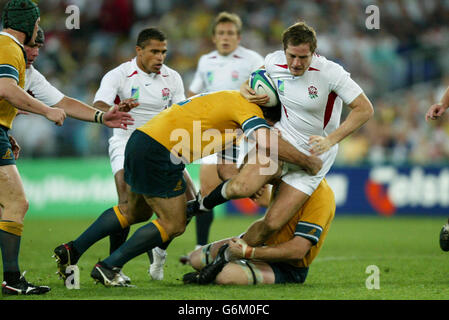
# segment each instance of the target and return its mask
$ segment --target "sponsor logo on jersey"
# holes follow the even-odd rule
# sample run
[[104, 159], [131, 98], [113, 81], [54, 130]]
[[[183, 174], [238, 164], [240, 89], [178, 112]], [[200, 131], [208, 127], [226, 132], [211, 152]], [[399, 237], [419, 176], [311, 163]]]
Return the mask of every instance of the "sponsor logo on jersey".
[[284, 82], [283, 80], [279, 80], [277, 81], [278, 89], [278, 94], [283, 96], [284, 94]]
[[212, 71], [208, 71], [207, 74], [207, 80], [209, 84], [212, 84], [214, 77], [214, 75]]
[[139, 87], [132, 87], [131, 90], [131, 98], [138, 100], [140, 95]]
[[317, 88], [313, 86], [309, 86], [308, 89], [308, 93], [310, 98], [313, 99], [317, 98], [318, 96], [318, 90]]
[[164, 101], [169, 99], [170, 95], [170, 91], [169, 88], [163, 88], [162, 91], [162, 98]]
[[12, 153], [11, 149], [7, 149], [7, 150], [3, 156], [2, 155], [2, 159], [6, 160], [10, 160], [13, 159], [12, 154]]
[[174, 191], [177, 191], [182, 190], [182, 180], [179, 180], [177, 183], [176, 187], [172, 190]]

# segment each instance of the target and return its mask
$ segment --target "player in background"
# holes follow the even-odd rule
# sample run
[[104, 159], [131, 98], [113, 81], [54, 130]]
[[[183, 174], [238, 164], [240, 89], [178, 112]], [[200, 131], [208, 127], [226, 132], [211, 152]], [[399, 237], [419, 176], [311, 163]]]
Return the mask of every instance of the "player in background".
[[33, 98], [24, 91], [26, 62], [26, 58], [23, 46], [25, 44], [34, 45], [40, 19], [40, 12], [36, 4], [30, 0], [10, 0], [4, 6], [2, 16], [3, 30], [0, 34], [0, 159], [0, 205], [3, 209], [0, 224], [0, 246], [2, 255], [3, 271], [2, 295], [33, 294], [43, 294], [51, 290], [48, 286], [40, 286], [31, 284], [25, 279], [24, 274], [20, 275], [19, 258], [20, 244], [23, 231], [23, 222], [29, 206], [24, 190], [21, 178], [17, 169], [8, 133], [12, 126], [13, 121], [17, 113], [17, 108], [29, 112], [35, 113], [43, 116], [57, 125], [62, 126], [66, 116], [64, 111], [58, 108], [52, 108]]
[[[441, 118], [445, 112], [449, 107], [449, 86], [444, 93], [440, 101], [436, 104], [430, 106], [425, 116], [425, 121], [432, 120], [437, 120]], [[442, 228], [440, 232], [440, 237], [439, 241], [441, 249], [444, 251], [449, 251], [449, 218], [448, 221]]]
[[[236, 14], [225, 12], [221, 12], [216, 17], [212, 25], [212, 40], [216, 47], [215, 50], [200, 57], [195, 75], [189, 88], [188, 97], [204, 92], [210, 92], [224, 90], [238, 90], [243, 82], [247, 80], [253, 71], [263, 64], [263, 57], [255, 51], [247, 49], [240, 45], [242, 23], [240, 17]], [[237, 171], [231, 159], [222, 158], [220, 155], [212, 155], [200, 160], [200, 192], [202, 196], [206, 196], [224, 180], [228, 179], [236, 173]], [[209, 233], [214, 216], [212, 212], [196, 216], [196, 230], [197, 248], [208, 243]], [[265, 192], [265, 197], [260, 198], [259, 205], [266, 205], [269, 197], [269, 192]], [[231, 160], [226, 163], [222, 163], [226, 160]], [[234, 152], [238, 152], [237, 146]]]
[[[186, 185], [183, 175], [185, 164], [221, 151], [234, 142], [237, 137], [244, 135], [256, 140], [258, 148], [269, 151], [275, 149], [280, 160], [295, 163], [312, 174], [319, 171], [322, 163], [320, 159], [314, 156], [306, 156], [278, 136], [265, 121], [262, 109], [244, 99], [238, 91], [220, 91], [195, 97], [179, 103], [160, 113], [145, 124], [135, 130], [128, 141], [125, 152], [125, 180], [127, 184], [128, 202], [117, 207], [107, 209], [81, 236], [74, 240], [57, 247], [55, 251], [60, 257], [60, 264], [69, 262], [76, 263], [85, 251], [97, 241], [130, 225], [148, 220], [155, 212], [158, 218], [141, 227], [121, 246], [105, 259], [96, 264], [91, 273], [92, 278], [107, 286], [127, 286], [120, 274], [120, 270], [126, 262], [152, 248], [166, 244], [184, 232], [187, 220], [186, 213]], [[211, 142], [203, 138], [203, 134], [214, 137]]]
[[[332, 166], [336, 156], [339, 142], [356, 130], [372, 117], [373, 106], [361, 89], [341, 66], [315, 53], [317, 42], [315, 30], [303, 22], [298, 22], [285, 30], [282, 37], [284, 50], [277, 51], [266, 56], [264, 68], [275, 83], [282, 107], [281, 120], [273, 126], [280, 131], [282, 138], [294, 145], [297, 150], [305, 154], [318, 156], [323, 162], [321, 170], [315, 175], [311, 175], [297, 166], [286, 164], [278, 189], [264, 217], [251, 226], [243, 238], [249, 246], [259, 246], [289, 221], [308, 199]], [[237, 176], [223, 183], [201, 201], [199, 208], [210, 209], [230, 199], [245, 197], [245, 189], [255, 189], [260, 181], [258, 172], [243, 167]], [[241, 86], [241, 94], [250, 101], [262, 105], [268, 101], [267, 95], [257, 95], [246, 83]], [[351, 110], [340, 126], [340, 120], [343, 102], [347, 104]]]
[[[189, 264], [198, 271], [186, 274], [183, 278], [184, 283], [191, 283], [206, 284], [213, 281], [217, 284], [229, 284], [246, 285], [292, 283], [304, 283], [308, 273], [309, 267], [321, 249], [335, 214], [336, 205], [333, 192], [324, 178], [317, 188], [299, 211], [275, 234], [269, 238], [263, 246], [253, 247], [246, 244], [242, 239], [236, 238], [221, 240], [199, 248], [189, 255]], [[211, 260], [220, 265], [221, 270], [217, 269], [215, 275], [204, 277], [205, 267]]]
[[[135, 120], [135, 124], [128, 127], [128, 130], [114, 129], [113, 134], [109, 141], [109, 156], [118, 196], [118, 205], [123, 204], [128, 201], [124, 176], [124, 156], [126, 143], [134, 130], [144, 124], [163, 110], [169, 108], [172, 104], [185, 100], [185, 93], [182, 79], [178, 72], [164, 64], [167, 52], [167, 42], [165, 34], [157, 28], [146, 28], [139, 33], [136, 46], [136, 57], [129, 61], [122, 64], [105, 74], [94, 99], [94, 107], [107, 111], [116, 100], [135, 99], [140, 105], [129, 112]], [[155, 249], [148, 253], [151, 263], [148, 271], [153, 280], [163, 280], [163, 268], [166, 258], [166, 251], [159, 248]], [[129, 231], [129, 227], [110, 236], [110, 254], [126, 241]], [[185, 170], [185, 175], [189, 182], [190, 189], [194, 186]], [[190, 191], [189, 199], [195, 197], [194, 193]]]

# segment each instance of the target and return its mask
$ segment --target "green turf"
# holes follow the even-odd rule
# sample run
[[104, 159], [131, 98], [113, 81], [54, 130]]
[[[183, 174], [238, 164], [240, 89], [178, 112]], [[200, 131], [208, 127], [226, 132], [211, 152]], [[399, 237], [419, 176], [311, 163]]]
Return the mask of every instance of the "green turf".
[[[185, 254], [194, 247], [194, 223], [188, 227], [185, 234], [175, 240], [169, 248], [164, 281], [150, 281], [147, 273], [148, 259], [145, 254], [131, 261], [124, 267], [124, 272], [131, 277], [137, 288], [105, 288], [101, 284], [95, 285], [89, 274], [96, 261], [107, 256], [108, 242], [103, 240], [91, 248], [82, 258], [79, 263], [81, 274], [81, 290], [67, 290], [55, 274], [56, 265], [51, 255], [55, 245], [74, 239], [78, 235], [90, 224], [92, 220], [39, 220], [27, 219], [22, 240], [20, 262], [22, 270], [27, 270], [27, 279], [32, 282], [51, 286], [53, 291], [43, 296], [6, 298], [10, 299], [46, 299], [50, 300], [65, 299], [75, 300], [92, 299], [105, 300], [109, 299], [208, 300], [228, 299], [253, 300], [356, 299], [449, 299], [449, 281], [448, 276], [449, 254], [439, 250], [438, 235], [445, 218], [424, 218], [398, 217], [392, 218], [339, 216], [334, 221], [323, 248], [311, 267], [306, 283], [301, 285], [229, 286], [207, 286], [183, 285], [180, 279], [184, 273], [191, 271], [190, 267], [181, 265], [178, 261], [179, 256]], [[249, 218], [228, 217], [215, 220], [212, 230], [213, 240], [241, 233], [255, 219]], [[369, 274], [365, 273], [368, 265], [376, 265], [380, 270], [380, 289], [368, 290], [364, 284]]]

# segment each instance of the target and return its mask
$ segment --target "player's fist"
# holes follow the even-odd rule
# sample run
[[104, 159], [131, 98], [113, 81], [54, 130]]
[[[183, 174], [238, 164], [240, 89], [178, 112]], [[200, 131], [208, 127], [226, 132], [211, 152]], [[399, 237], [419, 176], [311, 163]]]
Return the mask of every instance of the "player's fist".
[[316, 175], [321, 169], [323, 163], [321, 159], [313, 155], [308, 157], [307, 166], [304, 168], [308, 174], [312, 175]]
[[45, 116], [47, 119], [55, 123], [56, 125], [61, 126], [62, 126], [66, 117], [66, 115], [65, 111], [59, 108], [49, 108]]
[[255, 91], [249, 86], [247, 82], [245, 82], [241, 85], [240, 90], [240, 94], [247, 100], [252, 103], [254, 103], [260, 105], [264, 105], [269, 102], [269, 98], [267, 94], [259, 95], [257, 95]]
[[432, 105], [428, 110], [425, 117], [426, 121], [431, 120], [435, 120], [442, 116], [446, 110], [446, 109], [441, 103], [437, 103], [439, 104]]

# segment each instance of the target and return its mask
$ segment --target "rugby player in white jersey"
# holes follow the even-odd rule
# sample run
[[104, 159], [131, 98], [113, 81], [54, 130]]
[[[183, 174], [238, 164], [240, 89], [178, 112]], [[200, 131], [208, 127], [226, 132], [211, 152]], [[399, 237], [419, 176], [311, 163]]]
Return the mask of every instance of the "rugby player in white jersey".
[[[138, 127], [144, 124], [156, 115], [173, 104], [186, 99], [182, 79], [179, 73], [164, 64], [167, 52], [167, 43], [165, 35], [159, 30], [155, 28], [148, 28], [141, 31], [138, 36], [136, 48], [136, 57], [131, 60], [120, 65], [106, 74], [103, 78], [94, 100], [94, 106], [99, 109], [106, 110], [117, 101], [132, 98], [138, 102], [139, 106], [129, 111], [135, 120], [134, 125], [128, 127], [128, 130], [114, 129], [113, 135], [109, 140], [109, 156], [117, 190], [119, 203], [127, 203], [126, 184], [124, 180], [124, 153], [126, 144], [133, 131]], [[166, 251], [157, 247], [148, 253], [151, 261], [149, 272], [153, 280], [163, 280], [163, 267], [166, 257]], [[110, 254], [126, 240], [129, 232], [129, 227], [121, 232], [110, 237]], [[185, 176], [190, 187], [194, 186], [186, 170]], [[191, 192], [189, 200], [196, 195]]]
[[[373, 115], [373, 107], [361, 88], [351, 79], [350, 74], [339, 65], [315, 53], [317, 43], [315, 31], [302, 21], [286, 29], [283, 34], [283, 51], [277, 51], [266, 56], [264, 68], [275, 83], [282, 107], [281, 119], [275, 126], [283, 137], [301, 152], [318, 156], [324, 162], [321, 170], [315, 175], [310, 175], [296, 166], [284, 164], [279, 187], [264, 217], [252, 225], [242, 238], [252, 245], [261, 245], [272, 235], [280, 229], [307, 200], [330, 169], [336, 157], [339, 142], [363, 125]], [[265, 177], [250, 166], [244, 166], [237, 176], [221, 184], [208, 196], [201, 201], [201, 207], [209, 209], [230, 199], [246, 197], [245, 190], [256, 190], [272, 177]], [[241, 86], [241, 94], [250, 101], [262, 105], [268, 101], [267, 95], [257, 95], [246, 83]], [[340, 120], [343, 101], [351, 110], [340, 126]]]
[[[191, 96], [204, 92], [208, 92], [224, 90], [238, 90], [243, 82], [247, 80], [252, 72], [262, 65], [264, 61], [261, 55], [240, 45], [242, 23], [240, 17], [236, 14], [225, 12], [221, 12], [216, 17], [212, 25], [212, 40], [216, 47], [215, 50], [200, 57], [194, 78], [189, 88], [188, 95]], [[200, 192], [202, 196], [206, 196], [224, 180], [236, 174], [237, 170], [233, 162], [236, 157], [228, 158], [224, 155], [210, 155], [200, 160]], [[213, 219], [213, 212], [200, 215], [196, 217], [196, 227], [197, 247], [200, 247], [208, 243], [209, 232]], [[269, 198], [266, 196], [260, 198], [260, 205], [267, 205], [262, 201]], [[233, 152], [234, 156], [238, 152], [238, 148], [234, 148]]]

